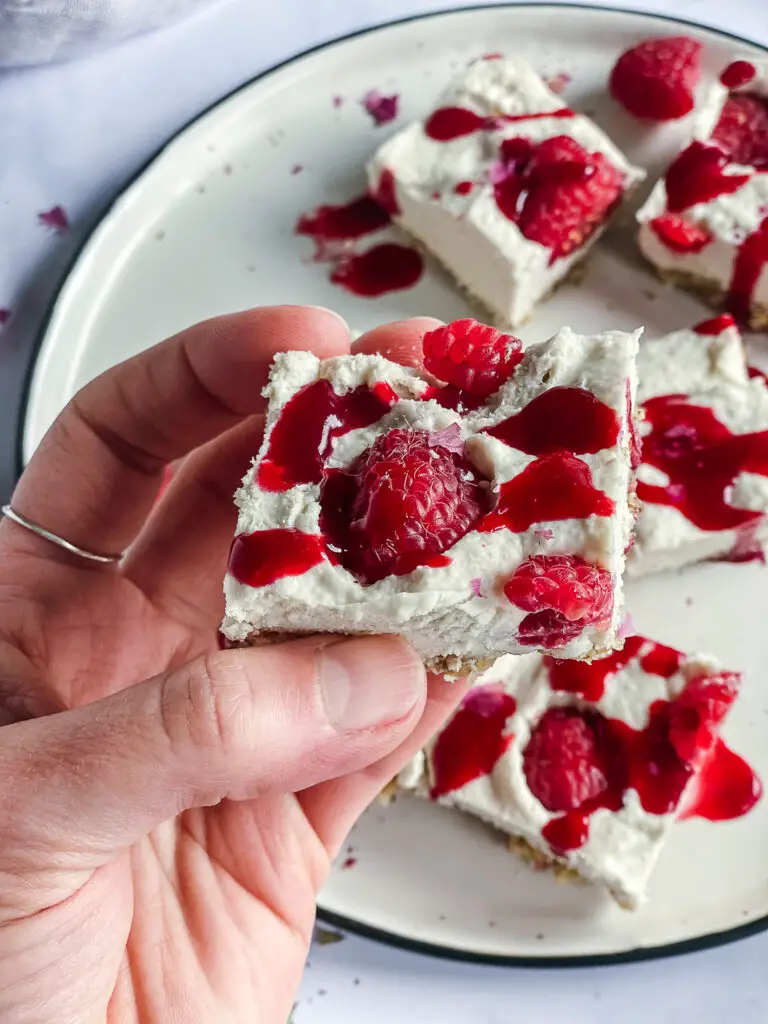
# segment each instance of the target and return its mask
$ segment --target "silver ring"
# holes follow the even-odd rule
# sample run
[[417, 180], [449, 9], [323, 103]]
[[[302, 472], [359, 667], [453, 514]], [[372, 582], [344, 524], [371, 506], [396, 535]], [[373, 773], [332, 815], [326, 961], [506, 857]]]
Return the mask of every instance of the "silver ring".
[[56, 545], [72, 554], [93, 562], [107, 564], [119, 562], [123, 558], [123, 553], [112, 555], [103, 555], [85, 550], [31, 521], [12, 509], [11, 505], [4, 505], [1, 510], [3, 516], [40, 537]]

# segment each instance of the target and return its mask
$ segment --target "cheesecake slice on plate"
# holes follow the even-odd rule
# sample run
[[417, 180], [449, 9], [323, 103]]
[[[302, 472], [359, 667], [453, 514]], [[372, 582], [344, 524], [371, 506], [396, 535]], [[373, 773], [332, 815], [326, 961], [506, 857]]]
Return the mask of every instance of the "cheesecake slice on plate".
[[459, 286], [499, 324], [514, 327], [527, 319], [538, 302], [554, 289], [584, 257], [606, 227], [612, 213], [646, 173], [629, 162], [593, 120], [563, 105], [563, 101], [524, 60], [498, 58], [477, 60], [446, 89], [429, 115], [398, 132], [378, 149], [368, 168], [371, 193], [403, 228], [447, 269]]

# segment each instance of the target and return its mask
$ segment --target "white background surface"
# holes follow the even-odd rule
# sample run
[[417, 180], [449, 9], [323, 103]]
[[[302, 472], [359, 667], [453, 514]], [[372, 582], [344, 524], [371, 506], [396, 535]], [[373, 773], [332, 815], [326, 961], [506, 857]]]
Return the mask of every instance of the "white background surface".
[[[217, 98], [269, 65], [321, 41], [384, 20], [450, 6], [450, 0], [415, 3], [405, 0], [300, 0], [229, 0], [177, 28], [138, 40], [77, 64], [0, 74], [0, 306], [13, 310], [6, 344], [35, 327], [60, 272], [105, 204], [172, 132]], [[446, 963], [393, 950], [354, 938], [313, 950], [295, 1011], [295, 1024], [382, 1024], [392, 1022], [479, 1024], [587, 1024], [722, 1024], [763, 1024], [768, 1014], [768, 934], [732, 946], [669, 961], [604, 968], [552, 971], [501, 969]], [[708, 23], [768, 44], [768, 8], [763, 0], [677, 0], [670, 4], [624, 0], [624, 7], [662, 11]], [[37, 213], [60, 203], [67, 210], [73, 228], [59, 237], [37, 223]]]

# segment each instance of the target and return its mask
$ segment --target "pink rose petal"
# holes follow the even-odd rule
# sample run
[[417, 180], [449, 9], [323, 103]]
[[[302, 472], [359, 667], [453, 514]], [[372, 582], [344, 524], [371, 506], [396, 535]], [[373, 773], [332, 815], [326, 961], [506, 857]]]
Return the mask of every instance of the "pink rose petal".
[[551, 529], [547, 528], [537, 528], [534, 532], [535, 536], [542, 539], [550, 540], [554, 538], [554, 533]]
[[431, 447], [439, 446], [458, 454], [463, 453], [464, 445], [459, 424], [454, 423], [438, 431], [430, 433], [428, 438], [428, 442]]
[[376, 89], [368, 91], [361, 101], [364, 108], [377, 126], [385, 125], [396, 118], [398, 110], [399, 95], [384, 96]]
[[59, 204], [49, 210], [37, 214], [39, 223], [54, 230], [59, 233], [63, 232], [69, 229], [70, 224], [65, 210]]
[[475, 596], [480, 597], [482, 596], [481, 591], [482, 582], [481, 578], [474, 578], [470, 580], [470, 588]]

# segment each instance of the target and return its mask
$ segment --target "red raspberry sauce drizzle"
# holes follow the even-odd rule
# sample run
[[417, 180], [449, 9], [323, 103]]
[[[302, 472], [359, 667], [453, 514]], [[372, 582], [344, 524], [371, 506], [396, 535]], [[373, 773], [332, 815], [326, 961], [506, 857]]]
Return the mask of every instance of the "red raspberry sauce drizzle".
[[[626, 790], [634, 789], [644, 810], [657, 816], [676, 812], [685, 788], [697, 773], [695, 794], [682, 810], [681, 817], [705, 817], [709, 820], [727, 820], [746, 814], [761, 796], [762, 786], [751, 768], [718, 738], [706, 737], [713, 725], [706, 721], [707, 709], [685, 699], [688, 688], [676, 699], [655, 701], [649, 709], [649, 723], [644, 730], [636, 730], [618, 720], [606, 718], [595, 712], [586, 713], [597, 740], [606, 787], [597, 797], [584, 803], [578, 808], [554, 819], [543, 828], [542, 835], [557, 854], [581, 847], [588, 838], [590, 816], [600, 808], [615, 812], [622, 808]], [[691, 746], [691, 758], [681, 757], [676, 748], [682, 740]], [[718, 722], [735, 694], [735, 689], [717, 717]], [[703, 729], [706, 738], [700, 741], [698, 737]]]
[[381, 173], [377, 187], [372, 193], [372, 197], [379, 206], [391, 216], [397, 216], [401, 211], [397, 200], [396, 189], [396, 182], [393, 172], [386, 167]]
[[651, 399], [643, 405], [652, 431], [643, 438], [643, 462], [662, 470], [669, 478], [667, 485], [651, 485], [638, 480], [637, 495], [641, 501], [675, 507], [698, 528], [707, 531], [735, 529], [760, 519], [761, 513], [730, 506], [725, 496], [740, 473], [747, 472], [768, 476], [768, 431], [735, 435], [717, 419], [711, 409], [687, 404], [685, 396], [669, 395]]
[[736, 326], [734, 317], [727, 313], [701, 322], [695, 325], [692, 329], [695, 333], [704, 336], [717, 336], [727, 330]]
[[574, 454], [595, 453], [616, 444], [619, 433], [619, 421], [616, 412], [583, 388], [559, 386], [545, 391], [524, 406], [520, 412], [487, 429], [486, 433], [528, 454], [539, 456], [565, 450]]
[[523, 532], [537, 522], [555, 521], [573, 518], [586, 518], [591, 515], [609, 516], [615, 511], [615, 504], [610, 497], [593, 486], [589, 467], [579, 458], [566, 452], [554, 452], [532, 462], [519, 474], [500, 486], [497, 505], [475, 528], [480, 532], [491, 532], [501, 528], [507, 528], [514, 532]]
[[570, 692], [589, 702], [596, 703], [603, 697], [607, 681], [627, 666], [631, 661], [640, 656], [640, 665], [645, 672], [669, 679], [678, 669], [683, 657], [681, 653], [673, 649], [638, 636], [627, 638], [623, 649], [608, 656], [589, 663], [546, 657], [545, 662], [548, 669], [549, 683], [553, 690]]
[[729, 89], [734, 89], [742, 87], [752, 81], [755, 77], [757, 73], [755, 66], [750, 62], [743, 60], [736, 60], [728, 65], [721, 74], [719, 79], [722, 85]]
[[728, 310], [741, 322], [746, 324], [749, 320], [753, 296], [758, 283], [768, 263], [768, 217], [766, 217], [756, 231], [745, 239], [739, 249], [734, 264], [727, 301]]
[[263, 587], [287, 576], [301, 575], [326, 558], [324, 539], [317, 535], [310, 535], [294, 529], [270, 529], [236, 537], [230, 550], [228, 572], [241, 583], [251, 587]]
[[507, 750], [514, 736], [505, 733], [506, 722], [516, 711], [516, 700], [504, 691], [501, 684], [489, 684], [472, 689], [444, 730], [439, 734], [431, 756], [433, 779], [431, 798], [436, 799], [464, 786], [475, 779], [490, 774], [499, 757]]
[[417, 284], [423, 274], [424, 264], [420, 253], [413, 248], [396, 243], [381, 243], [361, 253], [343, 257], [339, 262], [330, 277], [331, 282], [358, 296], [371, 298], [393, 291], [404, 290]]
[[667, 196], [667, 209], [673, 213], [680, 212], [699, 203], [709, 202], [721, 195], [734, 192], [749, 180], [750, 175], [732, 174], [724, 173], [730, 161], [719, 147], [707, 145], [700, 142], [693, 142], [678, 156], [668, 169], [665, 181]]
[[696, 791], [678, 817], [680, 821], [695, 818], [700, 818], [711, 821], [724, 821], [739, 817], [749, 812], [762, 796], [762, 783], [748, 763], [718, 738], [711, 754], [703, 767], [695, 784]]
[[383, 417], [397, 401], [398, 397], [389, 385], [380, 382], [370, 388], [363, 386], [342, 395], [336, 394], [328, 380], [319, 380], [301, 389], [286, 403], [271, 433], [266, 454], [258, 467], [256, 480], [263, 489], [271, 491], [285, 491], [298, 484], [319, 483], [322, 477], [323, 463], [330, 451], [332, 442], [335, 438], [351, 430], [368, 426]]
[[427, 137], [439, 142], [447, 142], [482, 131], [497, 130], [507, 123], [515, 123], [546, 118], [572, 118], [576, 116], [573, 110], [564, 107], [551, 111], [517, 115], [497, 115], [487, 116], [478, 114], [466, 108], [455, 106], [438, 108], [426, 120], [424, 130]]
[[390, 213], [384, 203], [378, 202], [366, 193], [340, 205], [321, 205], [312, 212], [299, 217], [296, 226], [296, 233], [312, 238], [316, 246], [316, 260], [327, 260], [329, 243], [353, 240], [382, 229], [390, 223]]
[[391, 221], [391, 216], [399, 213], [394, 175], [386, 168], [382, 173], [374, 194], [365, 194], [340, 205], [322, 205], [312, 212], [301, 216], [296, 224], [296, 233], [310, 237], [315, 245], [314, 261], [334, 263], [334, 268], [330, 276], [331, 282], [358, 296], [369, 298], [414, 286], [423, 275], [424, 261], [417, 249], [397, 243], [385, 242], [375, 245], [361, 253], [354, 251], [353, 244], [362, 237], [385, 228]]

